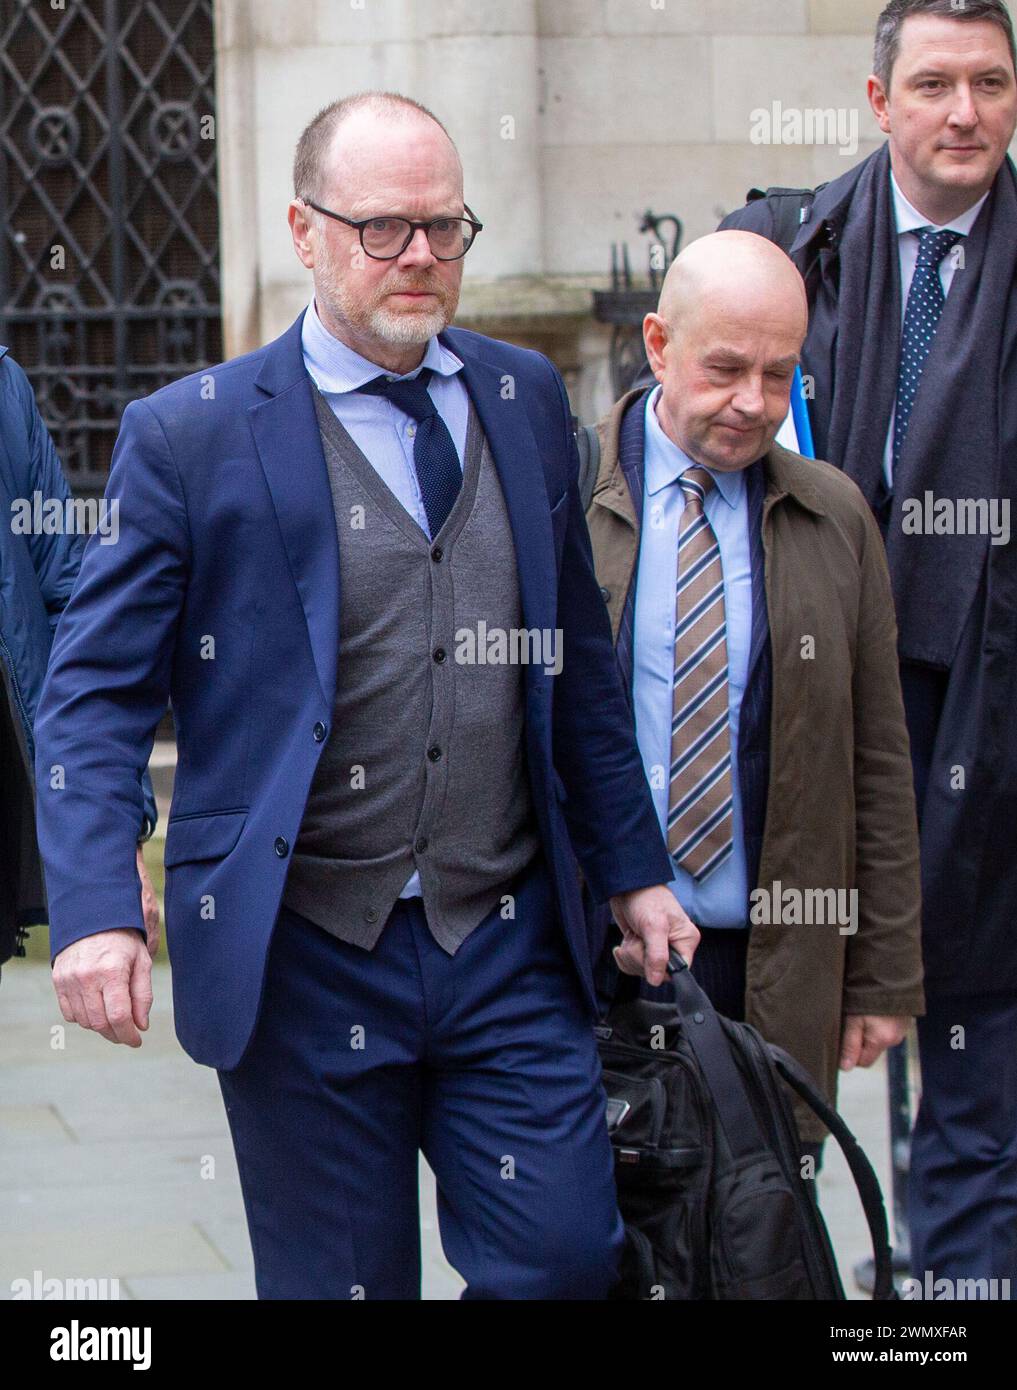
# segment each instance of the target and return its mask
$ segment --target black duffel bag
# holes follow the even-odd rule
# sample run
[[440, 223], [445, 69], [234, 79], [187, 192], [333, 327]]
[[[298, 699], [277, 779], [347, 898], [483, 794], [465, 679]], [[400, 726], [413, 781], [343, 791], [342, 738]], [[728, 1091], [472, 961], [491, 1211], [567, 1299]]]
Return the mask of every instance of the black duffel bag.
[[597, 1028], [619, 1203], [626, 1229], [626, 1242], [613, 1298], [645, 1300], [840, 1300], [846, 1298], [826, 1227], [814, 1197], [815, 1179], [802, 1176], [802, 1146], [785, 1081], [816, 1113], [841, 1145], [858, 1190], [872, 1239], [875, 1262], [874, 1299], [896, 1299], [884, 1203], [876, 1175], [853, 1135], [799, 1064], [749, 1026], [719, 1016], [681, 958], [672, 950], [669, 964], [677, 1005], [632, 997], [615, 1003]]

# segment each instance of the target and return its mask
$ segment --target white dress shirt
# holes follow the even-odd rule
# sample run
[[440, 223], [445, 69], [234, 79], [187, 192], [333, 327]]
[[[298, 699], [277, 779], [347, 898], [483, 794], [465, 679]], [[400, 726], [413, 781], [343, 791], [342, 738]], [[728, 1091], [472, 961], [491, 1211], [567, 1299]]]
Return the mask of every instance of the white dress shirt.
[[[919, 242], [916, 229], [931, 227], [934, 231], [950, 230], [968, 236], [988, 196], [984, 195], [967, 211], [944, 224], [933, 224], [916, 209], [904, 195], [891, 171], [892, 196], [897, 230], [901, 285], [901, 325], [903, 329], [908, 296], [917, 265]], [[893, 457], [895, 409], [891, 414], [884, 452], [884, 474], [888, 487], [893, 490]], [[954, 255], [947, 254], [940, 263], [939, 271], [944, 297], [948, 296], [956, 268]]]

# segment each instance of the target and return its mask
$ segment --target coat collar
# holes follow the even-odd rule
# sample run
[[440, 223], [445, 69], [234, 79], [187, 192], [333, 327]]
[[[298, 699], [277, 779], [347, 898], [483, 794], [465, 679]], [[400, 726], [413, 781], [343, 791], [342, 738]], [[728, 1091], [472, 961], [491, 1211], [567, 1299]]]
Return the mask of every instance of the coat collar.
[[816, 484], [817, 469], [814, 462], [775, 443], [764, 457], [764, 469], [767, 481], [766, 498], [775, 501], [786, 496], [790, 497], [801, 506], [817, 515], [824, 516], [826, 511], [820, 489]]
[[884, 144], [875, 152], [818, 191], [807, 218], [802, 224], [789, 253], [803, 273], [822, 251], [836, 251], [844, 225], [849, 214], [857, 185], [870, 163], [884, 162], [889, 172], [888, 144]]
[[269, 396], [278, 396], [299, 383], [310, 380], [304, 364], [302, 349], [302, 332], [306, 307], [286, 331], [263, 349], [263, 361], [255, 379], [255, 385]]
[[[601, 446], [601, 460], [591, 504], [603, 507], [619, 516], [639, 533], [640, 521], [621, 465], [620, 440], [623, 420], [629, 407], [645, 396], [646, 388], [638, 388], [627, 393], [597, 425]], [[767, 482], [766, 497], [770, 505], [785, 497], [789, 497], [806, 509], [818, 515], [826, 515], [821, 494], [815, 483], [815, 469], [812, 461], [790, 451], [775, 443], [764, 457], [764, 470]]]
[[[547, 495], [543, 458], [527, 412], [514, 391], [505, 390], [509, 374], [502, 345], [468, 330], [447, 328], [438, 339], [463, 362], [462, 379], [482, 425], [490, 449], [507, 510], [515, 548], [521, 607], [526, 628], [552, 631], [556, 625], [557, 597], [557, 570], [549, 507], [534, 505], [534, 499]], [[546, 680], [543, 667], [531, 662], [523, 668], [528, 690]]]
[[622, 468], [620, 443], [622, 424], [629, 407], [646, 395], [646, 388], [640, 387], [627, 392], [596, 425], [601, 447], [601, 459], [591, 505], [600, 506], [618, 515], [638, 532], [640, 522], [637, 516], [631, 493]]

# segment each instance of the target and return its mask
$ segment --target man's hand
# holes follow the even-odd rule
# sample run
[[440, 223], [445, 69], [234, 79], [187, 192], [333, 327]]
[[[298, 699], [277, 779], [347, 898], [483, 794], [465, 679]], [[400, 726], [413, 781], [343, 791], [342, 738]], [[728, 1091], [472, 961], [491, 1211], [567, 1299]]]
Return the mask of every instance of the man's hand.
[[151, 959], [147, 945], [134, 928], [118, 928], [89, 935], [73, 943], [58, 954], [53, 964], [53, 982], [63, 1016], [67, 1022], [75, 1022], [84, 1028], [96, 1031], [109, 1041], [139, 1047], [142, 1041], [138, 1029], [146, 1030], [152, 1000]]
[[158, 951], [160, 940], [160, 918], [158, 900], [155, 893], [144, 860], [143, 847], [140, 843], [137, 848], [137, 867], [142, 889], [142, 904], [149, 955], [154, 958]]
[[869, 1067], [880, 1057], [885, 1050], [900, 1043], [907, 1034], [910, 1019], [906, 1017], [845, 1015], [841, 1043], [840, 1070], [849, 1071], [856, 1066]]
[[617, 964], [622, 973], [644, 976], [650, 985], [662, 985], [666, 980], [669, 948], [674, 947], [690, 965], [700, 940], [700, 933], [683, 910], [668, 886], [662, 885], [618, 895], [610, 900], [613, 916], [622, 933], [623, 941], [613, 952]]

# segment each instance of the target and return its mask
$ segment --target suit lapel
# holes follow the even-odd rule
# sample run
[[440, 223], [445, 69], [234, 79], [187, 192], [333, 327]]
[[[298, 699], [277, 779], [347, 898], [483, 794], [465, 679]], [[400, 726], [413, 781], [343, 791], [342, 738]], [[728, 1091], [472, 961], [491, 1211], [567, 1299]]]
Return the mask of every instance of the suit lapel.
[[272, 499], [290, 569], [301, 600], [322, 696], [330, 709], [335, 694], [339, 625], [339, 555], [333, 503], [314, 404], [314, 385], [304, 366], [301, 339], [302, 314], [288, 332], [268, 347], [256, 384], [268, 397], [248, 411], [258, 455]]
[[[523, 617], [527, 629], [551, 630], [554, 626], [557, 584], [553, 541], [544, 472], [539, 450], [525, 409], [518, 398], [506, 399], [503, 395], [504, 372], [481, 360], [456, 340], [448, 343], [464, 363], [464, 382], [484, 428], [504, 496], [514, 540]], [[543, 667], [527, 666], [527, 677], [542, 673]]]
[[[251, 428], [304, 614], [323, 699], [331, 707], [336, 685], [340, 600], [339, 556], [333, 504], [314, 404], [314, 387], [304, 365], [301, 340], [302, 314], [285, 334], [268, 347], [255, 384], [267, 398], [249, 410]], [[487, 437], [504, 497], [514, 541], [523, 618], [527, 629], [553, 630], [556, 610], [556, 573], [553, 541], [543, 464], [527, 413], [519, 399], [503, 395], [503, 371], [484, 361], [456, 338], [448, 343], [464, 363], [463, 379]], [[544, 679], [541, 665], [526, 665], [526, 680]]]

